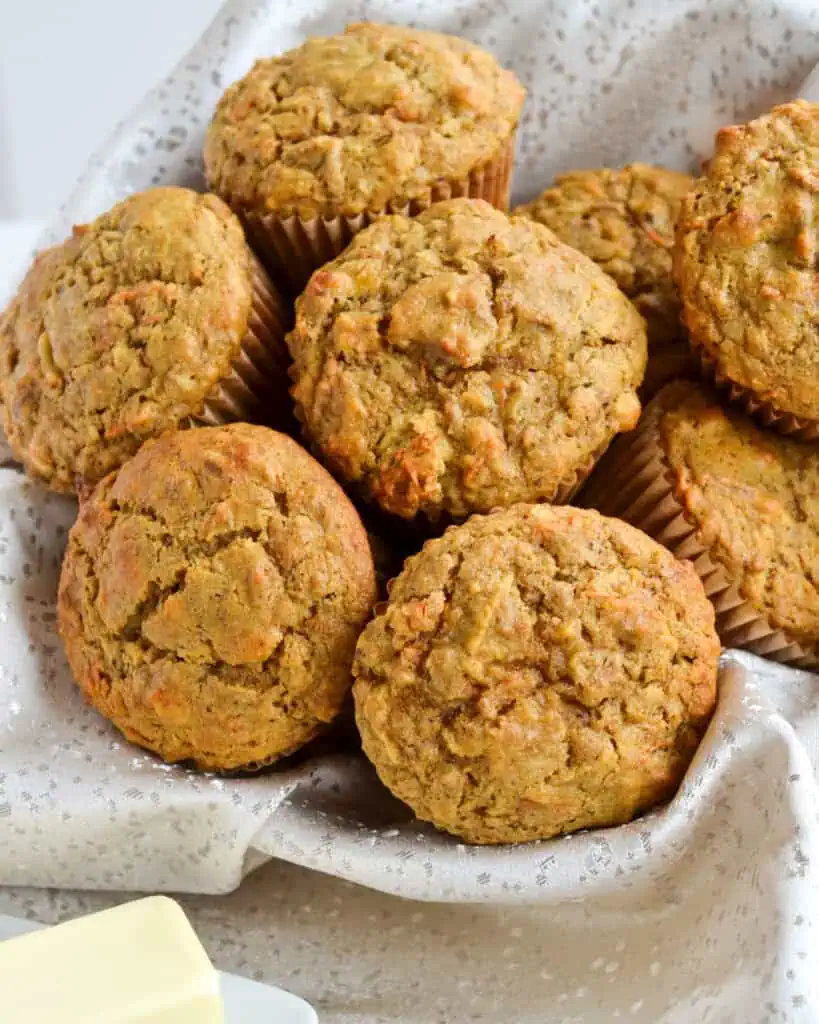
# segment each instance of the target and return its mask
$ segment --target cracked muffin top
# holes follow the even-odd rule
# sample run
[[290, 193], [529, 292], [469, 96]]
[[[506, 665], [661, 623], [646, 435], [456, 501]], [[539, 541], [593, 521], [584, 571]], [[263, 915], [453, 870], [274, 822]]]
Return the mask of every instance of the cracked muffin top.
[[698, 527], [698, 536], [712, 558], [724, 567], [744, 599], [773, 624], [810, 649], [819, 650], [819, 450], [759, 428], [740, 412], [723, 409], [711, 393], [692, 383], [679, 382], [662, 390], [646, 412], [657, 417], [658, 436], [669, 468], [675, 497], [684, 506], [686, 517]]
[[717, 134], [715, 155], [681, 207], [675, 254], [675, 272], [683, 300], [685, 320], [692, 339], [715, 364], [718, 375], [746, 389], [781, 412], [819, 421], [819, 291], [817, 287], [817, 224], [819, 220], [819, 106], [801, 100], [773, 108], [771, 112], [747, 124], [724, 128]]
[[318, 216], [354, 215], [429, 198], [432, 186], [444, 181], [459, 181], [502, 154], [514, 135], [525, 93], [512, 73], [501, 68], [490, 54], [457, 37], [395, 26], [365, 23], [349, 25], [342, 35], [313, 39], [278, 57], [258, 61], [245, 77], [230, 87], [220, 101], [205, 142], [205, 165], [209, 183], [236, 208], [306, 218]]
[[641, 407], [635, 393], [645, 370], [646, 342], [643, 320], [611, 280], [588, 258], [561, 243], [549, 230], [525, 218], [510, 218], [481, 200], [456, 199], [436, 204], [415, 218], [386, 216], [358, 234], [339, 257], [315, 273], [296, 305], [296, 326], [289, 336], [297, 411], [326, 464], [390, 512], [410, 519], [419, 512], [433, 520], [443, 513], [457, 517], [524, 500], [552, 500], [559, 488], [588, 470], [594, 457], [618, 431], [634, 427]]
[[68, 492], [97, 481], [135, 452], [143, 441], [199, 412], [207, 395], [228, 373], [246, 335], [252, 304], [251, 256], [238, 220], [219, 198], [180, 188], [157, 188], [131, 196], [89, 225], [76, 227], [70, 239], [39, 254], [0, 322], [0, 408], [3, 427], [12, 450], [30, 472], [56, 490]]
[[365, 629], [356, 648], [354, 698], [364, 749], [385, 784], [421, 818], [474, 843], [522, 842], [585, 828], [620, 824], [674, 794], [714, 708], [719, 650], [712, 607], [691, 564], [680, 561], [640, 531], [620, 521], [577, 508], [518, 505], [450, 528], [409, 560], [391, 588], [388, 605]]
[[672, 277], [672, 255], [675, 225], [681, 201], [694, 184], [692, 177], [662, 168], [636, 163], [620, 169], [575, 170], [559, 176], [553, 185], [532, 202], [516, 209], [514, 214], [528, 216], [554, 231], [562, 241], [587, 255], [615, 280], [620, 289], [630, 298], [647, 322], [649, 345], [667, 343], [680, 337], [682, 330], [680, 321], [681, 305]]
[[133, 741], [172, 761], [192, 759], [203, 769], [228, 770], [269, 762], [300, 747], [336, 716], [351, 685], [350, 669], [356, 640], [375, 599], [374, 572], [366, 533], [351, 503], [325, 470], [290, 438], [262, 427], [237, 424], [170, 433], [145, 445], [133, 459], [104, 479], [84, 503], [70, 537], [61, 577], [58, 606], [60, 631], [74, 676], [89, 701]]

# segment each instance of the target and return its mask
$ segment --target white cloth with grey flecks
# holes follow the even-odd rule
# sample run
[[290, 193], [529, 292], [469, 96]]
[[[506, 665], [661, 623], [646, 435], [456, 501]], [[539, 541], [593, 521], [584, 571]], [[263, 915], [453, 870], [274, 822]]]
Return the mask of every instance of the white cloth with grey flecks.
[[[323, 930], [310, 930], [300, 894], [330, 885], [281, 864], [270, 913], [289, 907], [291, 930], [278, 936], [278, 981], [315, 1001], [327, 1021], [608, 1021], [619, 1017], [647, 1023], [819, 1021], [819, 787], [819, 678], [731, 652], [724, 659], [719, 710], [678, 796], [669, 806], [625, 827], [514, 848], [468, 848], [415, 822], [381, 790], [368, 766], [352, 756], [335, 755], [250, 779], [217, 779], [162, 764], [128, 744], [83, 704], [70, 679], [54, 629], [54, 595], [62, 547], [76, 507], [25, 480], [0, 448], [0, 883], [19, 886], [228, 892], [265, 859], [277, 858], [412, 899], [484, 906], [416, 909], [375, 894], [335, 895]], [[219, 92], [259, 57], [362, 17], [413, 23], [466, 35], [492, 49], [529, 87], [515, 180], [516, 199], [531, 196], [561, 170], [641, 159], [686, 169], [708, 152], [713, 130], [795, 94], [819, 55], [819, 11], [813, 3], [742, 0], [530, 0], [526, 3], [293, 0], [229, 2], [198, 46], [114, 133], [42, 240], [46, 245], [135, 189], [162, 182], [201, 183], [201, 136]], [[221, 938], [244, 950], [249, 931], [270, 936], [270, 926], [256, 903]], [[351, 931], [339, 930], [336, 909], [348, 900], [369, 908], [366, 922], [347, 906]], [[13, 914], [31, 905], [0, 895], [0, 906]], [[312, 974], [311, 984], [293, 983], [303, 970]], [[78, 907], [108, 899], [88, 895]]]

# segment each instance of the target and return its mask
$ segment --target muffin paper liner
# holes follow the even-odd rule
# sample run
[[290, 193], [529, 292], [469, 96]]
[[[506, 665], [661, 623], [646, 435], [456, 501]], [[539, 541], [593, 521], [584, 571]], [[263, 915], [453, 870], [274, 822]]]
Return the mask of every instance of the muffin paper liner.
[[812, 443], [819, 443], [819, 421], [785, 412], [772, 403], [762, 398], [752, 390], [737, 383], [722, 373], [713, 357], [699, 344], [692, 340], [691, 344], [698, 361], [703, 377], [712, 384], [731, 401], [739, 405], [761, 425], [797, 440]]
[[555, 493], [547, 503], [558, 505], [570, 503], [589, 478], [597, 463], [612, 442], [608, 442], [594, 451], [573, 473], [557, 486]]
[[381, 215], [392, 214], [415, 215], [437, 202], [456, 197], [482, 198], [502, 210], [508, 210], [515, 141], [513, 134], [497, 158], [471, 172], [466, 178], [432, 185], [428, 196], [402, 204], [391, 204], [381, 211], [369, 211], [353, 216], [319, 217], [304, 219], [294, 216], [281, 218], [273, 214], [261, 215], [239, 210], [251, 243], [273, 277], [297, 292], [302, 290], [313, 271], [337, 256], [349, 243], [355, 234]]
[[781, 663], [804, 669], [819, 669], [819, 651], [805, 647], [773, 624], [745, 599], [725, 568], [715, 557], [712, 549], [702, 541], [696, 524], [691, 522], [673, 492], [672, 474], [660, 442], [659, 427], [660, 410], [652, 410], [633, 433], [619, 439], [601, 465], [601, 471], [584, 491], [579, 504], [597, 509], [604, 514], [622, 519], [637, 527], [670, 550], [677, 558], [689, 560], [699, 576], [716, 612], [716, 627], [724, 647], [741, 648]]
[[251, 265], [253, 297], [248, 329], [240, 350], [232, 365], [230, 374], [219, 382], [205, 401], [201, 412], [192, 419], [192, 424], [210, 426], [239, 421], [263, 422], [274, 427], [289, 428], [291, 414], [288, 390], [288, 370], [290, 361], [285, 339], [289, 318], [287, 306], [257, 259], [253, 256]]
[[644, 406], [669, 382], [680, 379], [696, 379], [701, 375], [699, 361], [685, 338], [681, 338], [649, 345], [646, 373], [638, 392], [641, 402]]

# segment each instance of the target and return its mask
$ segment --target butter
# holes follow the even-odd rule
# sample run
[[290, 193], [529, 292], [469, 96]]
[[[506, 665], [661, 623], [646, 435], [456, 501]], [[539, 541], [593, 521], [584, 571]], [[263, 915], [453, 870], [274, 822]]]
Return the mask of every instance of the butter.
[[167, 897], [151, 897], [0, 943], [0, 1021], [10, 1024], [225, 1024], [218, 977], [180, 906]]

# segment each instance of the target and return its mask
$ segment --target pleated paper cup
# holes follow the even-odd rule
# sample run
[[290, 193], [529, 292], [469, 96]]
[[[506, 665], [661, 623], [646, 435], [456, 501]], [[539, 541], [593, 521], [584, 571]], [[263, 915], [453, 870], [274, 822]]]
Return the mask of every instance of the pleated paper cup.
[[701, 375], [698, 360], [685, 338], [679, 338], [671, 341], [649, 344], [647, 367], [645, 377], [638, 391], [641, 402], [644, 406], [667, 384], [675, 380], [686, 379], [696, 380]]
[[762, 426], [776, 431], [793, 439], [809, 443], [819, 443], [819, 420], [803, 417], [784, 411], [752, 390], [741, 385], [727, 377], [721, 372], [712, 356], [692, 339], [692, 347], [699, 363], [702, 376], [730, 401], [740, 406]]
[[253, 298], [246, 336], [228, 375], [221, 380], [206, 399], [200, 413], [191, 419], [191, 425], [211, 426], [240, 421], [261, 422], [280, 429], [289, 429], [293, 426], [289, 395], [289, 354], [285, 339], [289, 323], [288, 307], [257, 259], [253, 256], [251, 264]]
[[548, 499], [548, 503], [558, 505], [570, 503], [589, 479], [597, 464], [608, 448], [610, 442], [606, 442], [592, 453], [571, 473], [558, 485], [552, 497]]
[[495, 159], [471, 172], [465, 179], [435, 183], [424, 197], [407, 203], [396, 203], [378, 211], [367, 211], [354, 216], [318, 217], [306, 219], [295, 216], [279, 217], [274, 214], [260, 214], [238, 209], [251, 244], [275, 280], [285, 282], [295, 292], [300, 292], [314, 271], [338, 255], [358, 232], [379, 216], [386, 214], [403, 214], [413, 216], [439, 201], [460, 197], [483, 199], [502, 210], [508, 210], [510, 185], [514, 151], [514, 135]]
[[672, 473], [660, 441], [659, 425], [662, 409], [651, 410], [634, 432], [619, 439], [601, 464], [598, 472], [583, 492], [579, 503], [632, 524], [669, 549], [677, 558], [691, 561], [716, 612], [716, 627], [724, 647], [742, 648], [778, 662], [805, 669], [819, 669], [819, 650], [807, 648], [772, 623], [743, 597], [739, 585], [715, 556], [713, 549], [701, 539], [697, 525], [689, 519], [683, 506], [674, 494]]

